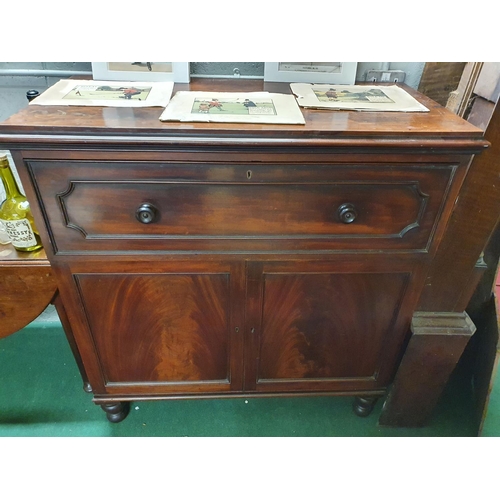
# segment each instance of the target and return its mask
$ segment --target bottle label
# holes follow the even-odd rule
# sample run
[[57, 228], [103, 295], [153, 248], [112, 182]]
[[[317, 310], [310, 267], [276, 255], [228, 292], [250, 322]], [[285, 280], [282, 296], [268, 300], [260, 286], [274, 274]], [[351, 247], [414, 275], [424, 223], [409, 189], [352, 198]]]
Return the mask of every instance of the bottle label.
[[3, 220], [4, 225], [14, 247], [23, 248], [28, 248], [37, 245], [36, 239], [28, 219], [18, 219], [20, 220], [11, 221]]

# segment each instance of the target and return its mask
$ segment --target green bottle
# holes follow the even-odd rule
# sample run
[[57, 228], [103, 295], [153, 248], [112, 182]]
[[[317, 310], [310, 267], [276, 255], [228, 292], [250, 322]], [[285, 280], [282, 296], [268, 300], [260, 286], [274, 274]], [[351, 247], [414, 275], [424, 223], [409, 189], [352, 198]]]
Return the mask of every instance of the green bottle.
[[6, 194], [6, 199], [0, 206], [0, 218], [3, 222], [12, 244], [16, 250], [21, 251], [28, 252], [40, 249], [42, 245], [39, 234], [35, 226], [29, 203], [24, 195], [20, 191], [10, 168], [6, 154], [0, 157], [0, 175]]

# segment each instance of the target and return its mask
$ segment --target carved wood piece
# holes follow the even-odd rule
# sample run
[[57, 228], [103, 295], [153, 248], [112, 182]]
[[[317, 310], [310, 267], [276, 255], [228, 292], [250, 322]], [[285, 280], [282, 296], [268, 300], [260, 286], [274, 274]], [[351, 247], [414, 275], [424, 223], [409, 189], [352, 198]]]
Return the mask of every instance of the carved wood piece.
[[419, 84], [418, 90], [427, 96], [444, 106], [446, 105], [451, 92], [457, 89], [466, 64], [465, 62], [426, 62]]
[[426, 425], [439, 398], [454, 368], [476, 328], [466, 313], [432, 313], [416, 312], [413, 318], [411, 326], [412, 334], [394, 381], [386, 399], [379, 421], [381, 425], [405, 427], [421, 427]]
[[483, 64], [482, 62], [467, 62], [459, 82], [457, 89], [451, 92], [446, 107], [451, 111], [462, 117], [464, 116], [468, 108], [470, 99], [477, 81], [481, 72]]
[[369, 416], [372, 412], [379, 398], [380, 397], [374, 396], [369, 396], [359, 397], [359, 396], [354, 399], [353, 404], [353, 410], [356, 415], [360, 417], [365, 417]]
[[106, 414], [107, 419], [112, 423], [118, 423], [124, 420], [127, 416], [130, 410], [130, 402], [118, 402], [114, 403], [102, 404], [101, 407]]
[[[461, 189], [460, 195], [455, 205], [444, 237], [431, 264], [417, 310], [429, 311], [463, 311], [463, 304], [468, 302], [471, 297], [465, 297], [463, 293], [475, 272], [475, 266], [497, 224], [500, 211], [500, 160], [500, 108], [497, 104], [484, 136], [492, 145], [481, 154], [474, 156]], [[471, 296], [474, 290], [468, 289]]]

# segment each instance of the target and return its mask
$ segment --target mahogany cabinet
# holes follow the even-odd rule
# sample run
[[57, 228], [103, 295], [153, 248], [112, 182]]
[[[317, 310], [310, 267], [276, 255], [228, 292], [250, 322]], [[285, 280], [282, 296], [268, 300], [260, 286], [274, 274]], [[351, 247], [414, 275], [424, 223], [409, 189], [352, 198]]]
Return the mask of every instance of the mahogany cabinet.
[[[128, 402], [143, 399], [308, 394], [355, 395], [357, 414], [368, 414], [376, 399], [390, 388], [409, 339], [427, 274], [455, 204], [472, 156], [487, 147], [481, 131], [409, 88], [430, 109], [429, 113], [370, 113], [303, 110], [307, 125], [268, 125], [160, 123], [161, 109], [30, 106], [0, 125], [0, 143], [11, 150], [31, 202], [57, 282], [66, 317], [63, 323], [88, 389], [115, 423], [126, 417]], [[251, 81], [197, 80], [175, 88], [252, 91], [263, 90], [290, 92], [287, 85]]]

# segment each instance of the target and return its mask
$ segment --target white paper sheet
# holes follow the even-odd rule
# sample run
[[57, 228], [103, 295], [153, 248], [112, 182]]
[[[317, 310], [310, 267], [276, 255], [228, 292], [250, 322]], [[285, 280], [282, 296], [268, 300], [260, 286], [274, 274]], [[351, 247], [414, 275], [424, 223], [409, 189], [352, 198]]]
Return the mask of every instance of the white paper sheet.
[[264, 92], [240, 93], [222, 92], [204, 92], [180, 91], [175, 94], [160, 117], [160, 121], [205, 122], [250, 123], [285, 124], [305, 124], [304, 118], [294, 96], [287, 94], [280, 94]]
[[380, 111], [409, 112], [428, 112], [429, 110], [404, 90], [396, 85], [388, 86], [354, 85], [333, 85], [298, 83], [293, 83], [289, 85], [292, 91], [297, 97], [298, 104], [303, 107], [332, 109], [339, 110]]
[[171, 98], [174, 82], [139, 82], [117, 81], [87, 80], [70, 80], [61, 80], [48, 89], [39, 96], [31, 101], [29, 105], [88, 106], [136, 107], [165, 107]]

